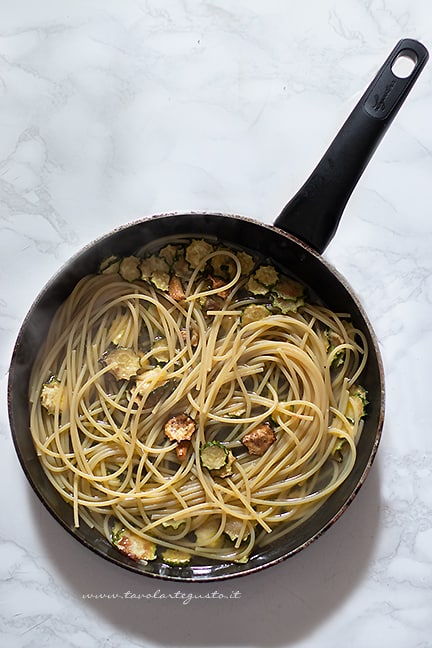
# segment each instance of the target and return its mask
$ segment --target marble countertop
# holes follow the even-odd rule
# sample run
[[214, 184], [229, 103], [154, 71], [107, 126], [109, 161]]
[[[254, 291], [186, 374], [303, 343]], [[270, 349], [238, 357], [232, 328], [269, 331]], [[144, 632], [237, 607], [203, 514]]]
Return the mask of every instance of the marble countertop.
[[15, 0], [0, 7], [0, 329], [1, 417], [0, 421], [1, 503], [0, 529], [1, 625], [2, 645], [34, 647], [126, 648], [138, 646], [275, 646], [301, 648], [376, 648], [424, 648], [432, 646], [432, 438], [429, 411], [432, 347], [432, 228], [430, 214], [432, 184], [431, 63], [426, 67], [374, 156], [346, 208], [339, 230], [324, 256], [342, 272], [363, 303], [377, 335], [384, 360], [387, 392], [386, 418], [379, 453], [364, 487], [341, 519], [315, 543], [281, 565], [243, 579], [197, 586], [158, 582], [121, 570], [91, 553], [65, 533], [40, 504], [27, 482], [13, 448], [7, 414], [6, 394], [10, 357], [22, 320], [35, 297], [59, 266], [89, 241], [123, 223], [143, 216], [175, 210], [238, 213], [270, 224], [311, 171], [370, 80], [400, 37], [417, 38], [432, 49], [432, 14], [429, 0], [212, 0], [201, 2], [190, 0]]

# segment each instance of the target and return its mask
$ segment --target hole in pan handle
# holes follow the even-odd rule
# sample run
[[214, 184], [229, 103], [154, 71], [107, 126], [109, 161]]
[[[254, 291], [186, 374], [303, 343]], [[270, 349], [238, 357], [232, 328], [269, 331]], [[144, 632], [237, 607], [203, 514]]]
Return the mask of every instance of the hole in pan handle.
[[[411, 39], [401, 39], [386, 60], [345, 122], [328, 149], [306, 182], [288, 203], [274, 222], [275, 226], [297, 237], [321, 254], [334, 236], [345, 206], [363, 172], [386, 131], [396, 115], [429, 58], [428, 50], [419, 42]], [[401, 59], [409, 59], [410, 65], [401, 71]]]

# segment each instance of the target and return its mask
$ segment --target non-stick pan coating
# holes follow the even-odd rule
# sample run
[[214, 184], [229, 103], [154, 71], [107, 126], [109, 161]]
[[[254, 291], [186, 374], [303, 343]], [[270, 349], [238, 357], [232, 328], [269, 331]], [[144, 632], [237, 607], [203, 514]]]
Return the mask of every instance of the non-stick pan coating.
[[[14, 443], [23, 468], [34, 490], [43, 503], [59, 522], [82, 543], [103, 557], [131, 570], [152, 576], [185, 581], [213, 580], [249, 573], [283, 560], [311, 543], [340, 516], [360, 488], [374, 459], [381, 435], [384, 409], [384, 385], [382, 364], [376, 340], [362, 307], [342, 277], [313, 250], [293, 237], [275, 228], [242, 217], [217, 214], [172, 214], [145, 219], [123, 227], [91, 244], [67, 263], [49, 283], [33, 305], [24, 322], [17, 341], [10, 369], [9, 386], [9, 410]], [[369, 346], [369, 357], [362, 383], [369, 395], [368, 415], [358, 446], [358, 457], [352, 473], [336, 492], [328, 499], [315, 515], [295, 531], [263, 549], [255, 552], [247, 564], [197, 562], [187, 567], [170, 567], [157, 560], [146, 564], [136, 563], [121, 554], [96, 531], [82, 524], [78, 529], [74, 527], [72, 509], [51, 486], [44, 473], [35, 452], [29, 428], [29, 411], [28, 388], [31, 369], [38, 350], [45, 339], [53, 314], [83, 276], [96, 271], [100, 262], [113, 253], [122, 256], [133, 254], [146, 247], [165, 243], [183, 237], [207, 238], [248, 249], [270, 260], [286, 272], [304, 283], [311, 295], [315, 295], [332, 310], [351, 314], [353, 323], [364, 332]]]

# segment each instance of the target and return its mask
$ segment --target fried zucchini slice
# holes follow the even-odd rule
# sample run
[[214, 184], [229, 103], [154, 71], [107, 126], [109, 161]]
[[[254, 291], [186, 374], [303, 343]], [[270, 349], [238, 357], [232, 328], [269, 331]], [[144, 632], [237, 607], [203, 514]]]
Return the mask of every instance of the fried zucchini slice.
[[241, 321], [242, 326], [245, 326], [251, 322], [258, 321], [265, 318], [272, 314], [269, 310], [265, 305], [259, 304], [249, 304], [244, 310], [242, 314]]
[[122, 526], [120, 522], [117, 522], [112, 526], [111, 537], [112, 544], [120, 551], [128, 557], [136, 562], [154, 560], [156, 557], [156, 544], [153, 542], [141, 537]]
[[254, 272], [253, 278], [261, 284], [268, 288], [274, 286], [279, 278], [279, 274], [273, 266], [269, 265], [262, 265]]
[[133, 349], [129, 348], [118, 347], [118, 348], [106, 352], [103, 357], [103, 361], [106, 366], [110, 365], [110, 372], [114, 375], [117, 380], [128, 380], [135, 376], [141, 368], [141, 358]]
[[137, 280], [141, 278], [140, 265], [141, 260], [135, 256], [129, 256], [124, 258], [120, 261], [119, 268], [119, 272], [121, 276], [125, 281], [132, 282]]
[[187, 552], [168, 548], [162, 551], [162, 561], [172, 566], [183, 566], [189, 564], [192, 555]]
[[227, 464], [229, 456], [229, 452], [228, 448], [218, 441], [211, 441], [202, 445], [200, 449], [200, 458], [202, 466], [212, 471], [222, 469]]
[[213, 250], [213, 246], [207, 242], [201, 239], [194, 239], [186, 248], [185, 256], [186, 260], [191, 267], [195, 269], [200, 266], [204, 258], [210, 254]]

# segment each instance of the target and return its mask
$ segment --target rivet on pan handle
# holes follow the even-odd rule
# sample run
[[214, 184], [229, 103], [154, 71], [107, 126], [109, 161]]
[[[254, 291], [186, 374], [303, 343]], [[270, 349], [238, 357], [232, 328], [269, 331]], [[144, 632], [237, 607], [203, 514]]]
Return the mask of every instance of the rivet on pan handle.
[[[410, 39], [402, 39], [396, 46], [386, 60], [309, 178], [276, 219], [274, 225], [300, 239], [320, 253], [324, 250], [333, 237], [347, 202], [374, 152], [407, 96], [429, 58], [428, 50], [418, 41]], [[411, 68], [407, 76], [396, 76], [397, 62], [402, 56], [411, 60]]]

